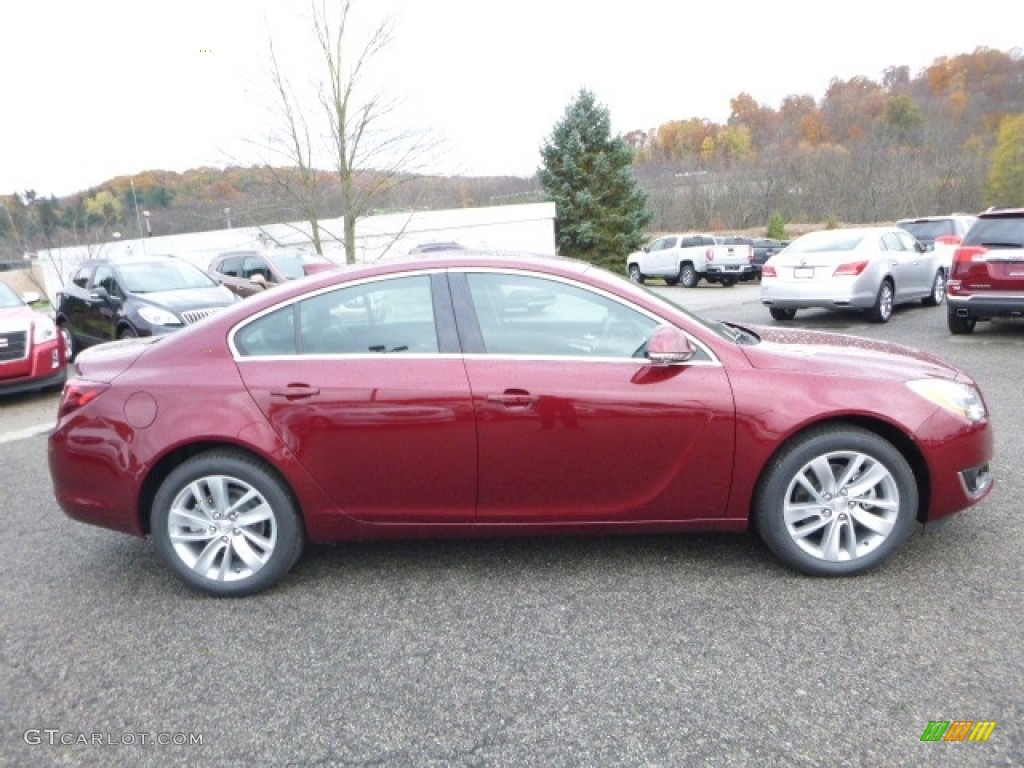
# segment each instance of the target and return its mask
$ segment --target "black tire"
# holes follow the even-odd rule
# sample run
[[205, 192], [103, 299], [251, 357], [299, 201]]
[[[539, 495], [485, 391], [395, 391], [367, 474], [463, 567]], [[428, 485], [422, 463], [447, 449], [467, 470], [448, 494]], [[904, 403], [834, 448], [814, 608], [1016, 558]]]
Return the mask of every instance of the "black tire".
[[867, 310], [865, 314], [870, 322], [877, 323], [887, 323], [890, 319], [893, 312], [894, 298], [894, 291], [892, 282], [888, 279], [884, 279], [879, 288], [874, 305]]
[[680, 266], [679, 273], [679, 283], [685, 288], [693, 288], [697, 286], [700, 280], [700, 276], [691, 263], [685, 263]]
[[638, 284], [643, 284], [645, 281], [645, 277], [640, 270], [638, 264], [630, 264], [628, 267], [628, 276], [631, 281]]
[[798, 310], [791, 308], [770, 307], [769, 310], [772, 318], [778, 321], [788, 321], [793, 320], [796, 316]]
[[969, 317], [961, 317], [956, 314], [954, 308], [947, 307], [947, 323], [950, 333], [956, 335], [964, 335], [972, 333], [976, 326], [976, 319]]
[[[812, 430], [794, 439], [767, 465], [756, 494], [753, 513], [756, 530], [769, 549], [787, 566], [805, 574], [819, 576], [850, 576], [873, 569], [895, 555], [907, 540], [914, 525], [918, 504], [918, 492], [914, 474], [904, 456], [889, 442], [867, 430], [848, 425], [829, 425]], [[827, 477], [820, 476], [822, 466], [828, 469]]]
[[134, 328], [130, 326], [125, 326], [120, 328], [118, 332], [118, 339], [123, 339], [134, 338], [138, 337], [138, 334]]
[[943, 270], [939, 269], [934, 277], [932, 285], [932, 290], [930, 295], [922, 299], [922, 305], [932, 307], [941, 305], [945, 298], [945, 276]]
[[671, 287], [678, 285], [679, 281], [679, 277], [667, 277], [663, 279], [667, 285]]
[[[158, 553], [175, 574], [193, 588], [215, 596], [244, 596], [266, 589], [277, 583], [291, 570], [304, 549], [305, 535], [297, 510], [289, 492], [277, 475], [253, 457], [235, 451], [214, 451], [193, 457], [175, 468], [160, 485], [151, 508], [151, 533]], [[247, 523], [229, 515], [240, 510], [250, 519]], [[243, 505], [238, 502], [249, 494], [252, 498]], [[203, 496], [198, 499], [194, 490], [201, 488]]]

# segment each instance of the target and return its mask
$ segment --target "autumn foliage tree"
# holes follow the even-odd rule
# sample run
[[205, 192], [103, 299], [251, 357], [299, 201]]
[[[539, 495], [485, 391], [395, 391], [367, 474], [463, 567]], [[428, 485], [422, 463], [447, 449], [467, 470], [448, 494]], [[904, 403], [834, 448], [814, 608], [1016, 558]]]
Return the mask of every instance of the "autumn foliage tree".
[[543, 164], [538, 174], [542, 188], [556, 204], [557, 244], [561, 254], [587, 260], [611, 268], [621, 270], [625, 256], [643, 243], [651, 215], [646, 206], [646, 195], [637, 185], [632, 169], [632, 152], [623, 137], [611, 135], [609, 110], [596, 102], [594, 94], [582, 88], [541, 149]]

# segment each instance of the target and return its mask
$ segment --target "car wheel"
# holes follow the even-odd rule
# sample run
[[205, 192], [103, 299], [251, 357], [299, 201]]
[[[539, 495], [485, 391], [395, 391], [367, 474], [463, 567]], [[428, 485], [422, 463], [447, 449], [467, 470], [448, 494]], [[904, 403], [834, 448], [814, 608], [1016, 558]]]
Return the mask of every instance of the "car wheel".
[[945, 278], [944, 273], [940, 268], [936, 273], [934, 278], [930, 295], [924, 298], [921, 302], [926, 306], [938, 306], [942, 304], [945, 298]]
[[695, 288], [699, 282], [700, 278], [693, 265], [688, 263], [681, 266], [679, 272], [679, 281], [682, 286], [686, 288]]
[[890, 443], [872, 432], [850, 426], [829, 426], [810, 431], [791, 444], [771, 462], [758, 490], [754, 511], [756, 529], [767, 546], [786, 565], [805, 574], [827, 576], [855, 575], [875, 567], [894, 555], [906, 541], [912, 529], [918, 505], [918, 492], [913, 472], [902, 454]]
[[118, 339], [123, 339], [134, 338], [138, 337], [138, 334], [133, 327], [129, 326], [125, 326], [119, 330], [118, 335]]
[[973, 333], [977, 322], [974, 318], [957, 316], [954, 309], [947, 307], [947, 324], [950, 332], [955, 335], [963, 335]]
[[679, 277], [667, 277], [663, 279], [667, 285], [671, 287], [678, 285], [679, 281]]
[[645, 277], [641, 272], [637, 264], [630, 264], [628, 268], [628, 275], [630, 280], [635, 283], [642, 284], [644, 283]]
[[795, 318], [797, 311], [796, 309], [788, 308], [770, 307], [769, 310], [772, 318], [778, 321], [788, 321]]
[[268, 588], [284, 577], [298, 559], [304, 546], [304, 533], [293, 501], [282, 481], [261, 463], [251, 457], [231, 452], [211, 452], [193, 457], [173, 470], [160, 486], [154, 498], [151, 515], [151, 531], [157, 551], [176, 574], [192, 587], [216, 596], [243, 596]]
[[890, 280], [884, 279], [880, 287], [874, 305], [866, 311], [867, 318], [870, 322], [879, 323], [885, 323], [889, 321], [892, 315], [893, 309], [893, 285]]

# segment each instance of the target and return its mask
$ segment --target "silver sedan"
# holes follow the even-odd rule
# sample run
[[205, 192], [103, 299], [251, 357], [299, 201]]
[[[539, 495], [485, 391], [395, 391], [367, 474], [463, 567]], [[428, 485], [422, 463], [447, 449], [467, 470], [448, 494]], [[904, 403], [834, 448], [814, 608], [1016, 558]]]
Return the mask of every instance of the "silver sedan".
[[897, 227], [883, 226], [826, 230], [804, 234], [764, 264], [760, 293], [761, 299], [775, 320], [792, 320], [800, 308], [862, 309], [871, 322], [886, 323], [890, 318], [895, 305], [919, 300], [930, 307], [940, 305], [945, 297], [945, 275], [935, 254], [926, 250], [912, 235]]

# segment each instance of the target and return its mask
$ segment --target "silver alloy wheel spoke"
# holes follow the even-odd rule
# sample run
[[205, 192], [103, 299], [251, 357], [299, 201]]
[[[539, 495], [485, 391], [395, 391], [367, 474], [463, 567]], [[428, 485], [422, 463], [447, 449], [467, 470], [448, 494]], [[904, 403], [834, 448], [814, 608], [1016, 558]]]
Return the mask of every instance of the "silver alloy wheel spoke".
[[792, 541], [803, 551], [818, 559], [830, 562], [853, 561], [876, 550], [894, 528], [900, 509], [900, 496], [894, 475], [884, 464], [868, 454], [852, 451], [835, 451], [816, 457], [804, 465], [791, 479], [784, 498], [783, 519]]
[[201, 577], [219, 582], [234, 581], [250, 578], [267, 564], [273, 555], [277, 540], [277, 520], [272, 506], [259, 490], [241, 479], [225, 475], [210, 475], [194, 480], [183, 488], [173, 500], [167, 521], [167, 531], [173, 550], [187, 567]]

